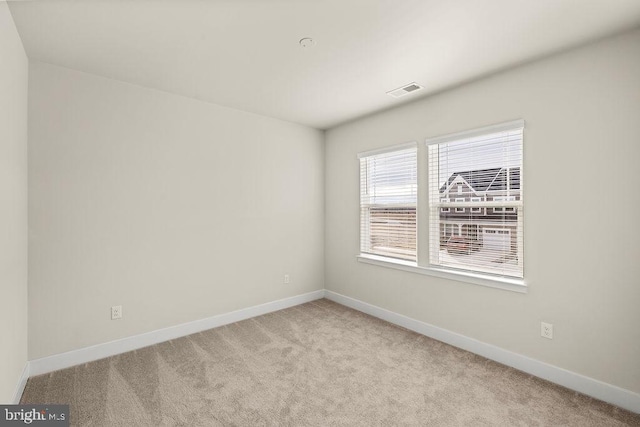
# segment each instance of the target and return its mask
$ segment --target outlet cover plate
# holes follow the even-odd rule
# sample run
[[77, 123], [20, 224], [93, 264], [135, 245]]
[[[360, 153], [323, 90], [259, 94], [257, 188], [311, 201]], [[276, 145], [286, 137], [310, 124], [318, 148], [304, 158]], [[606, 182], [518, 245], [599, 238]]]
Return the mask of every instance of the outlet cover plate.
[[545, 338], [552, 339], [553, 339], [553, 325], [549, 323], [541, 322], [541, 336]]
[[111, 319], [114, 320], [121, 319], [122, 317], [122, 306], [112, 306], [111, 309]]

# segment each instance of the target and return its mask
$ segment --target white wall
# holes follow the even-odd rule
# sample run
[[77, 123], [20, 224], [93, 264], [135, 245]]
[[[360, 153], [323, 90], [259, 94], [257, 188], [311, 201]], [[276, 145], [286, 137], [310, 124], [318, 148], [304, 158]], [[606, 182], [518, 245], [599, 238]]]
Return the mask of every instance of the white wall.
[[[29, 331], [29, 359], [34, 359], [239, 309], [323, 288], [323, 223], [324, 219], [323, 134], [317, 130], [33, 61], [30, 66], [29, 129], [29, 215], [30, 226]], [[117, 321], [110, 320], [110, 306], [123, 305], [124, 318]], [[291, 274], [291, 284], [283, 284], [283, 274]]]
[[[434, 96], [328, 130], [325, 151], [326, 188], [325, 281], [328, 289], [461, 334], [636, 392], [640, 392], [640, 167], [640, 31], [635, 31], [486, 78]], [[525, 209], [525, 278], [530, 288], [527, 295], [359, 263], [355, 260], [359, 250], [358, 210], [359, 186], [357, 152], [454, 132], [521, 118], [526, 120], [524, 173]], [[540, 320], [554, 324], [554, 340], [540, 338]]]
[[13, 403], [13, 395], [27, 360], [27, 108], [28, 62], [21, 41], [6, 3], [0, 1], [0, 263], [0, 402]]

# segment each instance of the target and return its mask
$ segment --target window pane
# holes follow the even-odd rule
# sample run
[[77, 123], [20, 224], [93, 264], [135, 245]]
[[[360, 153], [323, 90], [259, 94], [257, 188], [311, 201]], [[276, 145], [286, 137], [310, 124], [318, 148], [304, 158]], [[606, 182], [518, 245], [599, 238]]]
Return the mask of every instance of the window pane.
[[403, 149], [386, 153], [360, 157], [361, 178], [361, 253], [365, 253], [416, 261], [416, 228], [417, 174], [417, 158], [416, 147], [408, 149]]
[[[513, 277], [523, 277], [523, 196], [521, 185], [523, 127], [428, 145], [430, 220], [430, 264], [438, 266]], [[443, 210], [443, 199], [452, 199]]]

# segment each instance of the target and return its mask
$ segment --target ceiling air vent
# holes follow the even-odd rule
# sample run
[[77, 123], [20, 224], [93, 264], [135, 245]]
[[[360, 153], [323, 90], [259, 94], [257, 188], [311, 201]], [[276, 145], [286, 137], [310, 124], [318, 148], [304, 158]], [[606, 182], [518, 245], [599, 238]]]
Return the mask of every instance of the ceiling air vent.
[[386, 92], [389, 95], [395, 98], [399, 98], [413, 92], [423, 89], [424, 88], [420, 85], [414, 82], [412, 82], [402, 87]]

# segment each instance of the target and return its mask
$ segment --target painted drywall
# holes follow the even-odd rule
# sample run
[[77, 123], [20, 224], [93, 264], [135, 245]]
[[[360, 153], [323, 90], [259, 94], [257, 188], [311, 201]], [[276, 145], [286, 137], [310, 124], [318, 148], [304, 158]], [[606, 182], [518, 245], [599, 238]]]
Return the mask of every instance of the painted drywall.
[[6, 2], [0, 2], [0, 215], [0, 327], [1, 332], [0, 357], [0, 402], [13, 403], [14, 394], [27, 360], [27, 123], [28, 61]]
[[[34, 359], [163, 328], [323, 288], [323, 224], [324, 220], [323, 133], [314, 129], [42, 63], [31, 62], [29, 77], [29, 219], [30, 223], [29, 298], [29, 359]], [[123, 319], [110, 321], [110, 306], [123, 305]], [[283, 284], [284, 273], [290, 274], [291, 283]]]
[[[640, 392], [640, 247], [640, 191], [639, 163], [640, 157], [640, 31], [636, 30], [485, 78], [448, 91], [329, 130], [326, 135], [325, 159], [326, 229], [325, 240], [325, 288], [392, 311], [635, 392]], [[359, 249], [359, 184], [357, 152], [413, 140], [422, 142], [427, 138], [507, 121], [525, 118], [524, 171], [525, 278], [530, 292], [523, 294], [360, 263], [356, 259]], [[540, 338], [540, 321], [554, 324], [554, 340]]]

